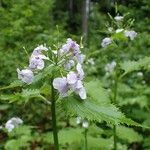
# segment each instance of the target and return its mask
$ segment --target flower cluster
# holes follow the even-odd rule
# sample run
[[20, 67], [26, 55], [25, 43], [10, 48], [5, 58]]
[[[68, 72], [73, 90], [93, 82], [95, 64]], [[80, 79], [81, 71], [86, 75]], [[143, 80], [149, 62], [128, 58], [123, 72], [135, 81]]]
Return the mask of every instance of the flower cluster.
[[88, 121], [84, 119], [84, 121], [81, 117], [77, 117], [76, 120], [77, 125], [78, 124], [82, 124], [83, 129], [84, 128], [88, 128], [89, 126], [89, 122]]
[[28, 84], [31, 84], [33, 82], [34, 76], [33, 71], [36, 70], [42, 70], [44, 67], [44, 62], [45, 58], [47, 61], [49, 58], [45, 56], [42, 52], [43, 51], [48, 51], [48, 50], [45, 46], [41, 45], [39, 46], [34, 49], [32, 54], [29, 60], [29, 64], [28, 68], [21, 70], [17, 68], [18, 78], [19, 79]]
[[[123, 35], [131, 40], [135, 40], [134, 39], [137, 35], [137, 33], [133, 30], [127, 30], [120, 28], [119, 28], [115, 30], [111, 27], [109, 27], [108, 30], [110, 33], [117, 33], [115, 34], [119, 33], [123, 33]], [[113, 42], [113, 38], [109, 37], [107, 37], [103, 39], [101, 43], [102, 48], [103, 47], [106, 47], [112, 43]], [[124, 18], [125, 17], [121, 16], [118, 15], [114, 17], [114, 20], [118, 22], [122, 21]]]
[[[22, 121], [21, 119], [17, 117], [14, 117], [10, 119], [6, 122], [5, 127], [9, 133], [10, 132], [13, 130], [13, 129], [19, 125], [21, 125], [23, 123], [23, 119]], [[3, 129], [3, 126], [0, 126], [0, 129]]]
[[66, 57], [64, 65], [64, 70], [65, 68], [68, 72], [66, 76], [64, 77], [58, 77], [53, 80], [53, 84], [54, 88], [58, 90], [60, 94], [60, 96], [64, 97], [68, 96], [68, 91], [71, 90], [73, 91], [80, 96], [81, 99], [86, 99], [86, 92], [82, 81], [84, 77], [84, 72], [82, 68], [82, 64], [85, 58], [85, 55], [82, 54], [80, 50], [79, 46], [76, 42], [69, 38], [67, 41], [58, 52], [59, 57], [65, 56]]

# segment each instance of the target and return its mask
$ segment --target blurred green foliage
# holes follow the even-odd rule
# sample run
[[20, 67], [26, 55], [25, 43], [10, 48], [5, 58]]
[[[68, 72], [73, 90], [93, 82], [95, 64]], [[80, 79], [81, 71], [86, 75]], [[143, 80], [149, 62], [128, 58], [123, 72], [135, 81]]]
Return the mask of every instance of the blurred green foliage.
[[[105, 76], [105, 65], [113, 60], [117, 59], [122, 62], [119, 67], [125, 72], [125, 76], [118, 85], [118, 107], [129, 117], [145, 126], [150, 126], [150, 104], [149, 100], [150, 94], [150, 76], [149, 57], [144, 57], [149, 55], [150, 51], [150, 21], [149, 17], [150, 11], [150, 1], [146, 0], [118, 0], [118, 14], [126, 16], [127, 19], [132, 18], [136, 21], [130, 26], [139, 34], [133, 42], [126, 41], [126, 44], [120, 44], [119, 51], [114, 45], [104, 49], [101, 48], [101, 40], [108, 35], [107, 27], [112, 26], [110, 19], [107, 13], [109, 12], [113, 17], [116, 16], [115, 5], [114, 1], [107, 0], [103, 1], [95, 0], [91, 0], [89, 23], [89, 31], [87, 44], [84, 48], [84, 52], [88, 59], [93, 58], [95, 64], [86, 63], [85, 68], [87, 77], [87, 81], [97, 78], [101, 84], [95, 83], [87, 84], [87, 89], [94, 99], [101, 97], [100, 101], [104, 104], [113, 97], [110, 91], [113, 84], [112, 79]], [[47, 46], [51, 46], [58, 41], [63, 42], [66, 38], [71, 37], [79, 42], [82, 35], [81, 26], [81, 13], [82, 3], [78, 0], [74, 0], [73, 14], [70, 14], [68, 1], [64, 0], [61, 1], [57, 0], [21, 0], [17, 1], [13, 0], [0, 0], [0, 7], [0, 88], [8, 85], [17, 78], [16, 69], [19, 67], [24, 68], [30, 54], [37, 45], [46, 43]], [[14, 116], [18, 116], [23, 119], [25, 125], [15, 129], [9, 135], [0, 129], [0, 149], [13, 150], [35, 150], [42, 150], [53, 149], [52, 131], [51, 120], [51, 111], [49, 105], [45, 105], [46, 102], [41, 101], [42, 95], [50, 92], [45, 90], [49, 85], [39, 83], [40, 90], [33, 90], [33, 86], [30, 90], [23, 89], [21, 96], [17, 93], [21, 93], [20, 83], [14, 83], [15, 90], [6, 90], [0, 91], [0, 125], [4, 125], [7, 120]], [[84, 117], [84, 112], [78, 107], [78, 102], [72, 101], [72, 108], [65, 102], [61, 102], [62, 107], [58, 110], [59, 130], [59, 134], [61, 149], [76, 150], [83, 149], [84, 138], [83, 134], [84, 130], [81, 126], [76, 124], [75, 118], [67, 119], [62, 111], [63, 106], [70, 107], [68, 114], [77, 112]], [[91, 122], [87, 137], [90, 150], [102, 149], [100, 150], [109, 150], [113, 149], [113, 140], [112, 125], [107, 122], [115, 121], [111, 117], [111, 109], [115, 109], [112, 103], [107, 115], [105, 110], [102, 118], [109, 114], [110, 120], [105, 122]], [[150, 149], [150, 145], [149, 130], [136, 127], [130, 128], [120, 125], [117, 130], [118, 144], [118, 149], [122, 150], [131, 149], [138, 150], [142, 149], [146, 150]], [[90, 120], [96, 120], [97, 115], [92, 118], [92, 111], [86, 110], [91, 116]], [[36, 79], [41, 81], [45, 77], [41, 73]], [[20, 97], [20, 101], [14, 104], [15, 97]], [[142, 72], [143, 76], [137, 76], [137, 72]], [[94, 92], [89, 90], [93, 88], [98, 87]], [[44, 74], [49, 75], [45, 69]], [[99, 92], [97, 90], [99, 86]], [[107, 91], [106, 95], [104, 91]], [[86, 105], [89, 105], [87, 101]], [[29, 104], [29, 99], [31, 99]], [[7, 100], [9, 100], [9, 105]]]

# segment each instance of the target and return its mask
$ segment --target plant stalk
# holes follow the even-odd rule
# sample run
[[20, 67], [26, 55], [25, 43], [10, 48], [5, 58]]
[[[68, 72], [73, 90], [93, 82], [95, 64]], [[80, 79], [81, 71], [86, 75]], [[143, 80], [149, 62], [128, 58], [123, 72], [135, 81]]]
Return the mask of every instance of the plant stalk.
[[57, 129], [56, 114], [56, 109], [55, 102], [56, 104], [55, 95], [55, 91], [52, 84], [53, 80], [52, 78], [51, 87], [51, 91], [52, 97], [51, 102], [51, 106], [52, 120], [53, 133], [53, 137], [54, 141], [55, 150], [59, 150], [58, 134]]
[[84, 144], [85, 150], [87, 150], [88, 145], [87, 144], [87, 133], [88, 129], [85, 128], [84, 135], [84, 140], [85, 144], [84, 142], [85, 146]]
[[[117, 95], [118, 85], [118, 81], [117, 74], [115, 78], [114, 92], [113, 103], [116, 104]], [[114, 139], [114, 150], [117, 150], [117, 141], [116, 128], [117, 128], [115, 124], [113, 127]]]

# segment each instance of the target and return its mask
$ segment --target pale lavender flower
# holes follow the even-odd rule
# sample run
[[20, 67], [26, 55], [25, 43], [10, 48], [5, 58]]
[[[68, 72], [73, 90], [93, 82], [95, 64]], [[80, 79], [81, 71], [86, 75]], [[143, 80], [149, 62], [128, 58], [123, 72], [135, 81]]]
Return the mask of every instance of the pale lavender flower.
[[39, 58], [41, 57], [36, 56], [35, 57], [31, 57], [29, 63], [29, 68], [34, 69], [42, 70], [44, 67], [44, 63], [43, 59]]
[[[80, 97], [80, 98], [84, 100], [85, 99], [87, 98], [86, 91], [81, 81], [79, 79], [77, 86], [75, 90], [75, 94], [76, 92]], [[78, 83], [81, 82], [80, 84]]]
[[130, 31], [126, 31], [124, 32], [125, 36], [130, 38], [130, 40], [134, 40], [134, 39], [137, 35], [138, 34], [134, 31], [132, 30]]
[[66, 77], [62, 77], [64, 78], [55, 78], [53, 81], [53, 87], [58, 90], [60, 94], [62, 97], [66, 97], [67, 95], [67, 93], [69, 89]]
[[24, 82], [28, 84], [31, 84], [33, 82], [34, 76], [33, 72], [32, 71], [28, 69], [24, 69], [20, 71], [17, 67], [18, 79], [20, 79]]
[[113, 18], [117, 21], [121, 21], [125, 18], [122, 16], [118, 16], [118, 15]]
[[64, 67], [66, 70], [70, 70], [75, 64], [74, 60], [69, 60], [64, 66]]
[[29, 63], [29, 68], [34, 69], [42, 70], [44, 67], [44, 63], [43, 59], [49, 60], [50, 59], [43, 54], [42, 55], [42, 51], [47, 51], [48, 49], [42, 45], [41, 45], [36, 48], [34, 50], [30, 58]]
[[74, 54], [72, 55], [75, 55], [79, 53], [80, 53], [80, 49], [78, 44], [70, 38], [68, 38], [66, 44], [65, 43], [59, 51], [60, 55], [63, 55], [70, 52]]
[[78, 44], [70, 38], [67, 39], [67, 44], [70, 45], [70, 49], [72, 50], [75, 55], [79, 53], [80, 53], [80, 49]]
[[72, 84], [74, 84], [78, 81], [78, 77], [76, 73], [72, 71], [70, 71], [67, 75], [67, 80], [68, 84], [74, 85]]
[[59, 51], [59, 54], [62, 55], [63, 55], [69, 52], [70, 48], [70, 45], [66, 44], [65, 43]]
[[23, 122], [20, 118], [16, 117], [14, 117], [12, 118], [6, 122], [5, 127], [8, 131], [9, 132], [11, 132], [14, 128], [23, 123]]
[[42, 45], [39, 46], [34, 49], [32, 54], [34, 55], [38, 55], [42, 53], [42, 51], [48, 51], [48, 48]]
[[75, 55], [75, 59], [76, 59], [78, 63], [82, 64], [83, 63], [85, 59], [85, 55], [81, 54], [82, 53], [78, 53]]
[[101, 45], [102, 47], [106, 47], [112, 43], [112, 39], [107, 37], [103, 39]]
[[81, 80], [83, 79], [84, 75], [84, 74], [81, 64], [78, 63], [77, 66], [77, 73], [76, 73], [72, 71], [69, 72], [67, 76], [67, 81], [70, 87], [75, 93], [79, 95], [81, 99], [86, 99], [86, 91]]
[[105, 69], [106, 73], [110, 74], [109, 73], [111, 74], [116, 66], [116, 62], [115, 61], [111, 61], [113, 62], [106, 64]]
[[80, 63], [78, 63], [76, 67], [78, 74], [79, 79], [82, 80], [84, 77], [84, 72]]

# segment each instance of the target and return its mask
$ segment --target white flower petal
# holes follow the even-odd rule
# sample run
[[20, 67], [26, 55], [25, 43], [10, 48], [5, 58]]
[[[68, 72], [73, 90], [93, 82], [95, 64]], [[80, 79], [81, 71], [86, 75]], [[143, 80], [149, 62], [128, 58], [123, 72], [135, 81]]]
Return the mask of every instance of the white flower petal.
[[82, 100], [83, 98], [83, 100], [87, 98], [86, 91], [84, 87], [83, 87], [79, 89], [78, 92], [79, 95]]

